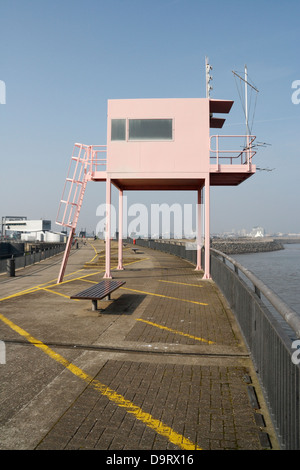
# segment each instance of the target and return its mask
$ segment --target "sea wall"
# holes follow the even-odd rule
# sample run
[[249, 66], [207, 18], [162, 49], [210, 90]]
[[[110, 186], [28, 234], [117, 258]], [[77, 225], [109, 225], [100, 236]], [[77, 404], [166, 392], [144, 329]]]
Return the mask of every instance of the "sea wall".
[[58, 247], [63, 247], [64, 249], [65, 244], [61, 242], [22, 242], [10, 241], [8, 242], [0, 242], [0, 259], [9, 258], [13, 256], [15, 257], [22, 256], [26, 253], [35, 253], [44, 251], [52, 249]]
[[211, 247], [224, 253], [229, 255], [234, 254], [254, 253], [263, 252], [276, 251], [284, 249], [283, 245], [280, 241], [273, 239], [267, 238], [269, 239], [213, 239], [211, 243]]
[[0, 242], [0, 258], [5, 258], [13, 256], [18, 256], [23, 255], [24, 251], [24, 243], [18, 242]]
[[[284, 249], [283, 243], [279, 240], [268, 237], [256, 239], [252, 238], [236, 238], [238, 239], [228, 238], [223, 239], [215, 237], [211, 239], [211, 247], [226, 254], [237, 254], [252, 253], [276, 251]], [[161, 243], [173, 245], [182, 245], [186, 247], [186, 250], [196, 250], [197, 248], [196, 240], [176, 239], [155, 239], [155, 243]], [[139, 241], [137, 241], [138, 245]]]

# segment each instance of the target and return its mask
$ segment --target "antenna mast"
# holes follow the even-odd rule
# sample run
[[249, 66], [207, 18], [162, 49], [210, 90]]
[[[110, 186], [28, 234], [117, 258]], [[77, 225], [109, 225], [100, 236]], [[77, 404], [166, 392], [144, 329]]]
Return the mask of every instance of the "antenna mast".
[[246, 129], [246, 134], [247, 136], [250, 135], [249, 123], [248, 112], [248, 88], [246, 87], [250, 86], [257, 94], [259, 92], [257, 88], [255, 88], [252, 84], [248, 82], [248, 74], [247, 65], [245, 65], [244, 74], [244, 78], [243, 78], [235, 72], [233, 71], [231, 72], [241, 80], [245, 82], [245, 109]]
[[247, 136], [250, 135], [248, 121], [248, 100], [247, 85], [248, 81], [247, 83], [248, 74], [247, 69], [247, 65], [245, 65], [245, 110], [246, 128], [246, 132]]
[[209, 61], [208, 57], [205, 57], [205, 61], [206, 79], [206, 98], [209, 98], [210, 96], [210, 90], [214, 89], [213, 88], [210, 84], [211, 79], [212, 81], [212, 77], [210, 74], [211, 69], [212, 71], [212, 66], [209, 64], [208, 59]]

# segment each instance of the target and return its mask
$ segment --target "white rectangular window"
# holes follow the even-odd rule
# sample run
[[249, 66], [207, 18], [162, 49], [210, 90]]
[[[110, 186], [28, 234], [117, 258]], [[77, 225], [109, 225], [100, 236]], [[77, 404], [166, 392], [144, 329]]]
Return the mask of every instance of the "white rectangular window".
[[111, 140], [114, 141], [125, 141], [126, 139], [126, 120], [124, 119], [112, 119], [111, 122]]
[[129, 132], [128, 139], [132, 141], [168, 141], [173, 140], [173, 119], [129, 119]]

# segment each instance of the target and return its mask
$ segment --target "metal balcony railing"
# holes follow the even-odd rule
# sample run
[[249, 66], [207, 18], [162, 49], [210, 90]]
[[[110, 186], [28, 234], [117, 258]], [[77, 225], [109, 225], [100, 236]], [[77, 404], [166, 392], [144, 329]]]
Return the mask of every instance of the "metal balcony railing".
[[107, 159], [107, 146], [105, 145], [92, 145], [91, 147], [90, 145], [91, 151], [91, 159], [90, 170], [92, 174], [96, 172], [103, 171], [107, 170], [106, 169]]
[[[256, 137], [252, 135], [212, 135], [210, 138], [210, 160], [211, 164], [215, 164], [218, 166], [222, 164], [235, 165], [246, 165], [251, 166], [253, 156], [257, 153], [253, 148], [253, 143]], [[241, 143], [243, 138], [245, 144], [240, 145], [239, 149], [224, 148], [225, 139], [227, 140], [226, 145], [232, 145], [232, 142], [236, 143], [239, 138]], [[214, 148], [212, 148], [212, 143], [215, 143]]]

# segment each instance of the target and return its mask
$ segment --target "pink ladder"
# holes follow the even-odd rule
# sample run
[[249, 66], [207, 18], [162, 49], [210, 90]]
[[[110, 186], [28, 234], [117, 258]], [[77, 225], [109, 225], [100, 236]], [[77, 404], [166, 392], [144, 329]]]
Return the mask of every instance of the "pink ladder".
[[93, 151], [92, 146], [88, 146], [81, 144], [75, 144], [62, 196], [59, 206], [56, 222], [59, 225], [70, 228], [70, 231], [57, 283], [62, 282], [71, 248], [85, 191], [87, 182], [91, 177], [91, 173], [93, 157]]

